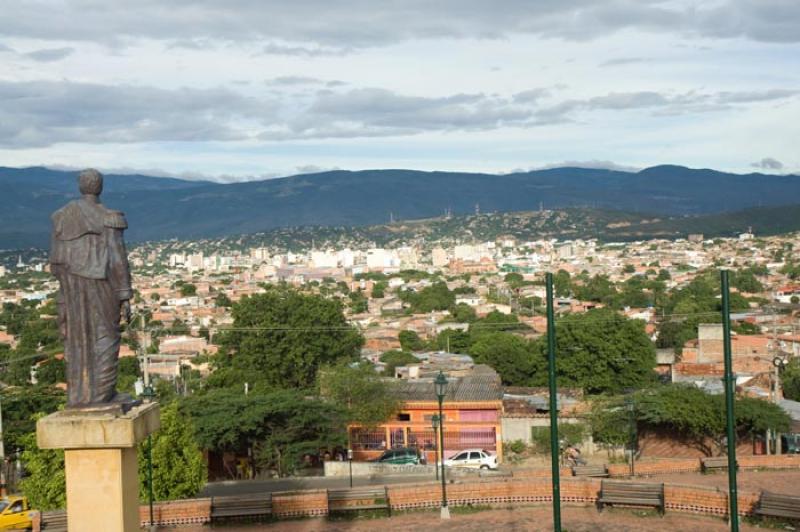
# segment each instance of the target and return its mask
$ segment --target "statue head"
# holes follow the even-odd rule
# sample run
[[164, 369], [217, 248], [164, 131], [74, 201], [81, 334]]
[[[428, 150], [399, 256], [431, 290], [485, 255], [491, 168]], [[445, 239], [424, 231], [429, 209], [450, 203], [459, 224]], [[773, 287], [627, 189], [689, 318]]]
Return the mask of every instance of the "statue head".
[[103, 177], [101, 173], [94, 169], [87, 169], [80, 172], [78, 179], [80, 192], [84, 195], [89, 195], [98, 196], [102, 193], [103, 187]]

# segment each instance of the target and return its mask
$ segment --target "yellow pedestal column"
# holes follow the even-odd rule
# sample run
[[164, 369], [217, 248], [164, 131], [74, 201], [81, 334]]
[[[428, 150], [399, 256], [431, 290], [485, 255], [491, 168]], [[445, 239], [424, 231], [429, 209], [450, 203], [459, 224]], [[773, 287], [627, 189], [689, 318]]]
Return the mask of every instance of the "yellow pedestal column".
[[58, 412], [40, 420], [37, 424], [37, 442], [41, 449], [65, 449], [68, 529], [78, 531], [129, 532], [139, 531], [138, 471], [136, 446], [159, 427], [159, 408], [156, 402], [134, 408], [122, 415], [88, 413]]

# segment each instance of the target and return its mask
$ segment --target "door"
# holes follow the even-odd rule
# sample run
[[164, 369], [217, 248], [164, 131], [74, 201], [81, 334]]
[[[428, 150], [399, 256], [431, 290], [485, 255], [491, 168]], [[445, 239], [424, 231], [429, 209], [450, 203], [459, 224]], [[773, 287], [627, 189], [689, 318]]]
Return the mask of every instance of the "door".
[[481, 452], [471, 451], [468, 462], [468, 466], [472, 468], [479, 468], [481, 465]]

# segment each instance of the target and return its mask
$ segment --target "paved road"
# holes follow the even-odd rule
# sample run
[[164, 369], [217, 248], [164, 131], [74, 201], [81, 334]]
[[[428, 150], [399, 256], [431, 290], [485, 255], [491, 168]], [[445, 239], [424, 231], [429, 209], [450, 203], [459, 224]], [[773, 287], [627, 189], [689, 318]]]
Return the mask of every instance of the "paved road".
[[[248, 480], [213, 482], [206, 485], [200, 495], [205, 497], [210, 496], [240, 495], [244, 494], [309, 489], [342, 488], [349, 488], [349, 477], [290, 477], [292, 478], [261, 480]], [[428, 481], [435, 482], [435, 475], [386, 475], [384, 476], [362, 477], [353, 477], [354, 488], [358, 486], [424, 482]]]

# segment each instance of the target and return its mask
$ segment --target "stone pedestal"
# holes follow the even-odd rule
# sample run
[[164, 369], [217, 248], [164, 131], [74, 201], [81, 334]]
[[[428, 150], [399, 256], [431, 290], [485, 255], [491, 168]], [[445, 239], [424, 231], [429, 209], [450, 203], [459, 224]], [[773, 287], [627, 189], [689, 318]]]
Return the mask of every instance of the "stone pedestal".
[[37, 442], [39, 447], [45, 449], [65, 449], [68, 531], [134, 532], [140, 529], [138, 490], [137, 444], [159, 428], [160, 420], [158, 403], [150, 403], [135, 407], [126, 413], [119, 415], [96, 413], [58, 412], [37, 421]]

